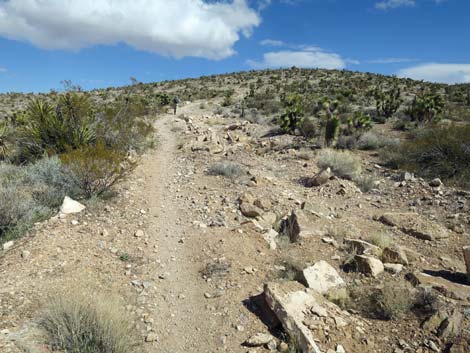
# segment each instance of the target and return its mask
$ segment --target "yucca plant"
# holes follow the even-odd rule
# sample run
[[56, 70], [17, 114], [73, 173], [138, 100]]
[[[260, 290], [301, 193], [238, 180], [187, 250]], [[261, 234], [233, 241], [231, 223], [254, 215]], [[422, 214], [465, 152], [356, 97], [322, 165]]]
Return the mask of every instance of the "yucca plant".
[[3, 123], [4, 124], [0, 124], [0, 160], [6, 160], [8, 159], [11, 152], [11, 141], [12, 137], [11, 134], [12, 130], [7, 124]]
[[19, 123], [19, 140], [21, 148], [20, 155], [22, 160], [30, 160], [46, 153], [50, 155], [59, 154], [88, 145], [93, 144], [96, 139], [96, 135], [93, 123], [93, 113], [88, 96], [68, 93], [59, 98], [59, 102], [55, 107], [50, 103], [41, 99], [37, 99], [30, 102]]
[[403, 100], [400, 98], [401, 92], [400, 88], [394, 85], [390, 90], [386, 91], [379, 88], [375, 90], [374, 94], [376, 101], [376, 109], [378, 116], [388, 118], [392, 117], [394, 113], [398, 110]]
[[291, 95], [286, 98], [283, 103], [284, 105], [284, 112], [279, 119], [282, 130], [286, 133], [294, 134], [296, 129], [302, 121], [304, 114], [302, 104], [302, 100], [301, 96], [296, 94], [297, 95]]

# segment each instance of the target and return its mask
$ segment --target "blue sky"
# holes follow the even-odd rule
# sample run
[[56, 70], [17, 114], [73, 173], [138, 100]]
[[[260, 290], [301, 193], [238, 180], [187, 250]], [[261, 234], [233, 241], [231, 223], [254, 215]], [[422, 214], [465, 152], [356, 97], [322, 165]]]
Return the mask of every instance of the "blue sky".
[[128, 84], [130, 75], [143, 82], [150, 82], [253, 69], [287, 67], [294, 66], [344, 69], [390, 74], [447, 83], [470, 82], [470, 1], [464, 0], [205, 0], [0, 0], [0, 91], [35, 92], [61, 88], [60, 81], [69, 79], [87, 89]]

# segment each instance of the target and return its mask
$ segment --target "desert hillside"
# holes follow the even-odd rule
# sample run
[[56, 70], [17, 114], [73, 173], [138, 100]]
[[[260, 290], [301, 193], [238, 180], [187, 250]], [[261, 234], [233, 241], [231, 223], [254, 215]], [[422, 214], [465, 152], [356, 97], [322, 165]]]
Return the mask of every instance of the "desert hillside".
[[470, 352], [470, 85], [444, 85], [358, 72], [293, 68], [245, 72], [147, 84], [135, 82], [130, 86], [85, 92], [69, 83], [63, 91], [40, 94], [0, 94], [0, 294], [0, 353], [95, 353], [272, 352], [335, 353]]

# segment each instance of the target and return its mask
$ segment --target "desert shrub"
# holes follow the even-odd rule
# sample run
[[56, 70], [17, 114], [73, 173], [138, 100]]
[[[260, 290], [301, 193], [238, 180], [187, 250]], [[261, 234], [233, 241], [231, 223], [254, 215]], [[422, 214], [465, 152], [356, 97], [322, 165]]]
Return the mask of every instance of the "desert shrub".
[[393, 242], [392, 238], [388, 235], [381, 233], [377, 233], [372, 235], [366, 240], [370, 243], [377, 246], [382, 249], [386, 249], [385, 248], [390, 246]]
[[76, 188], [73, 176], [67, 173], [57, 158], [47, 158], [30, 165], [24, 166], [17, 166], [0, 162], [0, 238], [6, 238], [18, 236], [25, 232], [35, 222], [45, 219], [57, 211], [62, 202], [65, 195], [76, 196], [81, 192]]
[[358, 143], [358, 148], [362, 150], [375, 150], [382, 146], [381, 145], [380, 138], [374, 133], [369, 131], [365, 133], [359, 138]]
[[352, 308], [361, 312], [364, 316], [384, 320], [392, 320], [400, 318], [406, 313], [411, 310], [415, 300], [410, 288], [405, 285], [407, 284], [386, 281], [382, 288], [364, 287], [355, 288], [350, 290], [351, 301], [347, 304], [352, 306]]
[[319, 126], [317, 121], [310, 117], [301, 120], [298, 127], [300, 134], [304, 137], [308, 139], [314, 138], [317, 134], [318, 128]]
[[217, 163], [216, 163], [209, 167], [208, 172], [209, 175], [219, 176], [223, 176], [229, 178], [235, 178], [245, 174], [245, 172], [244, 168], [240, 165], [236, 163], [228, 161], [222, 161]]
[[140, 352], [140, 347], [135, 329], [126, 312], [122, 312], [123, 305], [116, 300], [98, 295], [88, 296], [75, 292], [49, 297], [40, 319], [40, 325], [45, 329], [49, 336], [50, 343], [54, 349], [59, 349], [69, 353], [135, 353]]
[[95, 146], [90, 146], [75, 150], [60, 156], [61, 160], [67, 169], [74, 175], [77, 185], [87, 198], [101, 195], [106, 192], [119, 181], [125, 178], [136, 166], [136, 162], [130, 160], [123, 152], [111, 149], [100, 142]]
[[326, 149], [321, 151], [318, 157], [317, 163], [320, 168], [323, 169], [330, 167], [336, 176], [347, 179], [353, 180], [357, 178], [360, 174], [361, 170], [361, 162], [359, 157], [355, 155], [348, 151], [339, 151], [328, 149]]
[[375, 188], [376, 188], [376, 178], [373, 176], [365, 175], [361, 175], [354, 179], [354, 181], [361, 191], [366, 193], [369, 192]]
[[336, 144], [337, 149], [342, 149], [353, 150], [357, 148], [357, 137], [353, 135], [340, 135]]
[[35, 200], [46, 207], [53, 208], [60, 206], [65, 196], [76, 197], [81, 197], [82, 191], [76, 184], [75, 176], [65, 169], [57, 155], [52, 157], [40, 159], [36, 162], [25, 167], [24, 174], [23, 183], [33, 189], [33, 195]]
[[453, 183], [465, 187], [470, 187], [470, 125], [466, 124], [465, 125], [433, 126], [418, 130], [414, 138], [408, 140], [394, 148], [390, 148], [385, 152], [381, 156], [384, 163], [391, 167], [397, 167], [412, 171], [425, 177], [446, 179]]

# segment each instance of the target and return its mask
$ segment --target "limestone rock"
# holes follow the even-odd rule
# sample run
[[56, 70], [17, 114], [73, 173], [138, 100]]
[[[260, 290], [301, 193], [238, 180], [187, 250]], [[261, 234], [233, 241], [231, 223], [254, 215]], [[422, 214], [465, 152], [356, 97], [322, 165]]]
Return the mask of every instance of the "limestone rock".
[[340, 285], [344, 284], [344, 281], [339, 275], [335, 268], [331, 266], [328, 262], [324, 261], [319, 261], [314, 265], [307, 268], [302, 271], [302, 278], [308, 287], [322, 294], [327, 293], [330, 289]]
[[370, 256], [360, 255], [356, 255], [355, 258], [358, 267], [358, 271], [367, 275], [374, 277], [376, 277], [383, 272], [384, 272], [384, 266], [382, 262], [376, 258]]
[[287, 233], [291, 242], [296, 242], [303, 238], [313, 236], [321, 236], [326, 235], [327, 231], [327, 227], [321, 223], [321, 219], [312, 220], [305, 211], [301, 210], [293, 210], [287, 221]]
[[446, 228], [437, 223], [428, 220], [416, 213], [409, 212], [411, 213], [385, 213], [378, 219], [383, 223], [390, 226], [395, 226], [405, 233], [420, 239], [427, 240], [437, 240], [447, 238], [449, 237], [449, 233]]
[[254, 205], [259, 208], [263, 210], [263, 211], [267, 211], [271, 209], [272, 205], [270, 200], [266, 198], [259, 198], [254, 201]]
[[83, 211], [86, 207], [77, 201], [74, 200], [67, 196], [65, 196], [64, 200], [60, 209], [60, 213], [65, 214], [70, 214], [79, 213]]

